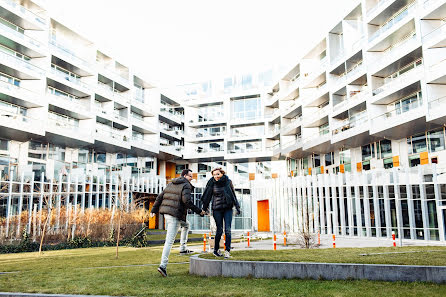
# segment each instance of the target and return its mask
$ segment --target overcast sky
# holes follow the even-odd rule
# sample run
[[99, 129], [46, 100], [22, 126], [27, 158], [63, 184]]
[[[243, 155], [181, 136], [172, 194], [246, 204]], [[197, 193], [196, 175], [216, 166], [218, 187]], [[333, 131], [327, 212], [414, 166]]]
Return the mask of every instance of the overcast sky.
[[66, 25], [113, 54], [119, 62], [135, 69], [139, 74], [163, 87], [173, 85], [206, 80], [211, 77], [222, 77], [229, 74], [267, 69], [275, 65], [286, 64], [291, 68], [303, 52], [322, 39], [324, 34], [360, 0], [256, 0], [227, 0], [223, 1], [201, 0], [48, 0], [49, 11]]

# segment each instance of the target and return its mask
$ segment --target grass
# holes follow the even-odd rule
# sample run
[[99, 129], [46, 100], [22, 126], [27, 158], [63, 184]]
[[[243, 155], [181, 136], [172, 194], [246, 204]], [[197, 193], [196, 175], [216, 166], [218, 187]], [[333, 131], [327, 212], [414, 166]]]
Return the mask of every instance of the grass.
[[[190, 260], [185, 256], [180, 256], [177, 248], [172, 252], [167, 270], [169, 274], [169, 278], [162, 278], [156, 270], [161, 255], [162, 247], [152, 247], [140, 249], [121, 247], [119, 260], [114, 258], [115, 248], [95, 248], [44, 252], [43, 257], [38, 257], [36, 253], [29, 253], [0, 255], [0, 271], [17, 272], [9, 274], [0, 275], [0, 291], [9, 292], [61, 293], [130, 296], [293, 296], [432, 296], [446, 296], [446, 285], [440, 285], [428, 283], [410, 283], [398, 282], [394, 283], [365, 281], [328, 281], [306, 280], [284, 280], [241, 278], [207, 278], [188, 275], [189, 264], [171, 264]], [[154, 266], [109, 267], [116, 266], [150, 264]], [[295, 250], [289, 251], [290, 255], [299, 252]], [[312, 250], [319, 254], [322, 250]], [[257, 251], [250, 251], [253, 255]], [[370, 251], [376, 249], [366, 249]]]
[[[337, 263], [385, 264], [408, 265], [425, 265], [446, 266], [446, 247], [428, 246], [422, 247], [410, 247], [394, 248], [390, 247], [372, 248], [347, 248], [325, 249], [299, 249], [271, 251], [254, 250], [250, 251], [235, 251], [231, 253], [233, 260], [260, 261], [308, 262]], [[212, 255], [203, 255], [204, 258], [212, 258]], [[366, 252], [368, 256], [363, 256]]]

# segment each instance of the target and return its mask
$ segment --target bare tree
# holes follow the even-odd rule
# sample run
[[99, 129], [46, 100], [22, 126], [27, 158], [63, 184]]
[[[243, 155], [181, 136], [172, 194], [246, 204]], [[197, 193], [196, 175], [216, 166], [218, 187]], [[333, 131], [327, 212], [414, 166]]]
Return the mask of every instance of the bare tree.
[[44, 201], [47, 207], [47, 216], [45, 221], [42, 227], [41, 234], [39, 249], [39, 256], [43, 255], [42, 254], [42, 249], [44, 241], [44, 239], [51, 221], [53, 214], [53, 207], [56, 203], [56, 199], [58, 190], [58, 186], [51, 183], [50, 186], [50, 192], [43, 196]]

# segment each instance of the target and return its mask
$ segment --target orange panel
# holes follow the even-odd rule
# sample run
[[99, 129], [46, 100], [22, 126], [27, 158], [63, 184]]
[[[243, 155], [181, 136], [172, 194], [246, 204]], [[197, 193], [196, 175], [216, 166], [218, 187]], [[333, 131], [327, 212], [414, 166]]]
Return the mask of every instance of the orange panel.
[[255, 180], [255, 173], [249, 173], [249, 180]]
[[174, 178], [175, 176], [175, 164], [170, 162], [166, 162], [166, 179], [168, 179], [169, 180]]
[[[149, 217], [149, 229], [156, 229], [156, 223], [158, 215], [157, 215], [153, 217]], [[149, 210], [150, 212], [153, 206], [154, 202], [154, 201], [151, 201], [149, 204]]]
[[195, 180], [197, 180], [198, 176], [198, 174], [196, 173], [192, 173], [194, 181]]
[[320, 169], [321, 174], [324, 174], [325, 173], [324, 166], [321, 166]]
[[399, 156], [394, 156], [392, 159], [393, 163], [393, 167], [399, 167]]
[[429, 163], [428, 152], [424, 152], [420, 153], [420, 165], [430, 164]]
[[269, 232], [270, 230], [269, 215], [269, 200], [263, 200], [261, 201], [257, 201], [258, 225], [258, 231], [261, 232]]
[[274, 179], [278, 178], [278, 174], [276, 173], [272, 173], [272, 178]]
[[294, 174], [294, 171], [291, 171], [291, 175], [293, 178]]
[[357, 165], [357, 171], [360, 172], [362, 171], [362, 162], [359, 162], [355, 165]]
[[341, 164], [340, 167], [340, 172], [343, 173], [345, 172], [345, 169], [344, 164]]

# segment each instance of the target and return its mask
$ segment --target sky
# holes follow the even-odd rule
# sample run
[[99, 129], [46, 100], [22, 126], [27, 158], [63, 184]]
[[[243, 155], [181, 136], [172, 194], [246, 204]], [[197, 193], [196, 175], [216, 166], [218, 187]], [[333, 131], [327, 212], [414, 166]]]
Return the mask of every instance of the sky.
[[135, 69], [137, 74], [160, 87], [204, 81], [210, 78], [222, 77], [238, 73], [246, 73], [264, 70], [279, 65], [291, 69], [301, 56], [324, 37], [327, 32], [360, 1], [356, 0], [229, 0], [222, 1], [210, 0], [47, 0], [49, 12], [65, 25], [87, 38], [112, 55], [122, 64]]

